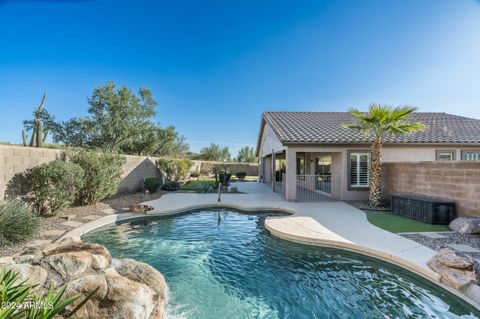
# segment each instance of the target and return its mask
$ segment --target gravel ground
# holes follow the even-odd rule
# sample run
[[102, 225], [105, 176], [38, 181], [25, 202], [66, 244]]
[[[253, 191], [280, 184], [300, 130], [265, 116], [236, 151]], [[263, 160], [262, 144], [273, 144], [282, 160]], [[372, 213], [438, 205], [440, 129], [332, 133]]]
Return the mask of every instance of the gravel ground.
[[362, 210], [367, 210], [386, 211], [390, 211], [391, 209], [389, 205], [387, 205], [379, 207], [374, 207], [369, 205], [368, 201], [344, 201], [349, 204], [351, 204], [350, 205]]
[[0, 247], [0, 257], [14, 255], [22, 252], [23, 251], [36, 240], [48, 240], [53, 241], [62, 235], [50, 236], [46, 236], [44, 232], [52, 230], [62, 230], [64, 233], [74, 228], [73, 226], [64, 225], [65, 222], [70, 221], [85, 223], [92, 220], [81, 218], [90, 215], [95, 215], [101, 217], [114, 213], [121, 213], [127, 211], [129, 206], [132, 204], [137, 204], [149, 200], [160, 198], [165, 192], [160, 190], [153, 194], [138, 193], [118, 195], [104, 200], [94, 205], [71, 207], [54, 217], [42, 217], [40, 220], [40, 228], [38, 233], [33, 237], [31, 241], [20, 243], [14, 246]]
[[[459, 244], [468, 245], [479, 250], [480, 250], [480, 235], [470, 234], [463, 235], [458, 233], [450, 232], [440, 232], [436, 234], [446, 236], [446, 238], [441, 238], [435, 239], [424, 236], [421, 234], [416, 234], [410, 233], [398, 234], [401, 236], [412, 240], [428, 247], [432, 249], [437, 251], [442, 248], [448, 247], [448, 244]], [[474, 266], [477, 275], [477, 279], [480, 283], [480, 252], [464, 252], [456, 251], [460, 255], [464, 255], [471, 256], [474, 260], [475, 265]]]

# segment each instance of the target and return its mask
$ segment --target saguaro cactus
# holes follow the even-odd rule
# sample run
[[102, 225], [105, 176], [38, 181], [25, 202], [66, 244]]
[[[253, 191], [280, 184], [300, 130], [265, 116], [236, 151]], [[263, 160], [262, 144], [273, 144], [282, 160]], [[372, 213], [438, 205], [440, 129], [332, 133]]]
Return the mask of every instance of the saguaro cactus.
[[[35, 116], [33, 123], [32, 135], [28, 146], [33, 147], [41, 147], [47, 138], [48, 130], [43, 131], [42, 114], [46, 98], [46, 93], [44, 93], [41, 103], [37, 110], [34, 112]], [[23, 146], [27, 146], [26, 140], [27, 142], [28, 137], [24, 130], [22, 130], [22, 134]]]
[[22, 129], [22, 138], [23, 146], [27, 146], [27, 137], [26, 133], [24, 129]]

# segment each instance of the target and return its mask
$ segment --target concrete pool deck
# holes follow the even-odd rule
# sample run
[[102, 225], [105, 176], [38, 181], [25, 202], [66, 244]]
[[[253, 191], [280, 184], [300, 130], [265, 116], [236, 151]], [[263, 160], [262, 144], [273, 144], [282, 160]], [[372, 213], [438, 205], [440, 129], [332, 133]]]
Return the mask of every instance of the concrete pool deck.
[[435, 255], [435, 251], [416, 242], [376, 227], [369, 222], [364, 212], [343, 202], [287, 202], [279, 194], [273, 193], [267, 185], [254, 182], [234, 183], [240, 193], [234, 194], [230, 193], [222, 194], [220, 203], [217, 194], [177, 193], [168, 193], [160, 198], [143, 203], [154, 207], [148, 214], [126, 213], [109, 215], [83, 225], [63, 235], [60, 239], [73, 236], [80, 236], [95, 229], [112, 223], [151, 216], [160, 216], [173, 215], [193, 209], [205, 207], [219, 207], [236, 208], [249, 211], [268, 210], [276, 210], [290, 213], [290, 215], [266, 218], [265, 226], [273, 235], [283, 239], [305, 244], [338, 248], [356, 252], [381, 259], [400, 266], [435, 282], [447, 290], [464, 299], [480, 310], [479, 304], [473, 300], [478, 300], [478, 289], [473, 292], [475, 296], [470, 293], [464, 294], [440, 282], [438, 273], [433, 272], [426, 263]]

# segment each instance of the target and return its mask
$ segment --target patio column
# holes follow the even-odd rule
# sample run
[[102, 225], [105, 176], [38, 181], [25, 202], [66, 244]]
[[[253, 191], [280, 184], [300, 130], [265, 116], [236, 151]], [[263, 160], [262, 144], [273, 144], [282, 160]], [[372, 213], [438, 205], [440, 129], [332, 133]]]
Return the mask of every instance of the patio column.
[[272, 152], [272, 166], [271, 164], [272, 170], [271, 178], [272, 186], [272, 191], [274, 192], [276, 191], [275, 186], [276, 186], [276, 182], [275, 173], [276, 169], [275, 165], [276, 161], [276, 155], [273, 149]]
[[297, 183], [296, 168], [296, 152], [289, 147], [288, 146], [285, 153], [286, 163], [286, 167], [285, 196], [287, 200], [292, 201], [296, 201], [296, 189]]
[[258, 160], [259, 167], [258, 170], [258, 180], [261, 182], [263, 182], [264, 176], [264, 159], [263, 157], [259, 157]]

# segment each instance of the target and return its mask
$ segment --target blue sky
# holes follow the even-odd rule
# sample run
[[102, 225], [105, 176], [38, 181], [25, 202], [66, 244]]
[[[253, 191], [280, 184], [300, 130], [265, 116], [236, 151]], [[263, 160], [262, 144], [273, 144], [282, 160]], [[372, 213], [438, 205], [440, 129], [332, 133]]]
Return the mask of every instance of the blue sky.
[[189, 0], [125, 1], [116, 0], [26, 1], [0, 0], [0, 140], [20, 143], [22, 123], [38, 104], [44, 91], [48, 93], [46, 106], [60, 121], [85, 114], [88, 106], [86, 100], [93, 88], [109, 81], [127, 85], [136, 90], [142, 86], [151, 88], [158, 103], [158, 120], [164, 125], [174, 124], [186, 137], [194, 152], [212, 142], [231, 147], [233, 155], [243, 145], [255, 145], [262, 111], [283, 110], [342, 111], [354, 106], [365, 109], [370, 102], [417, 105], [421, 111], [441, 111], [480, 118], [480, 2], [472, 0], [325, 1], [241, 0]]

